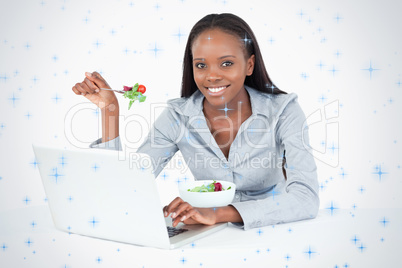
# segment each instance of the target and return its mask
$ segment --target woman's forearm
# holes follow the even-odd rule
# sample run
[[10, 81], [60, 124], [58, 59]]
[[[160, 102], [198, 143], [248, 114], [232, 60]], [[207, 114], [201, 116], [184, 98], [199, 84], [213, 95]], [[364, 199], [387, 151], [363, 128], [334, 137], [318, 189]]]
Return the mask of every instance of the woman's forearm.
[[216, 217], [216, 223], [223, 222], [243, 222], [243, 221], [239, 213], [234, 207], [229, 205], [230, 206], [220, 207], [215, 209]]
[[102, 111], [101, 112], [102, 120], [102, 143], [112, 140], [119, 136], [119, 107], [118, 103], [113, 103], [100, 110]]

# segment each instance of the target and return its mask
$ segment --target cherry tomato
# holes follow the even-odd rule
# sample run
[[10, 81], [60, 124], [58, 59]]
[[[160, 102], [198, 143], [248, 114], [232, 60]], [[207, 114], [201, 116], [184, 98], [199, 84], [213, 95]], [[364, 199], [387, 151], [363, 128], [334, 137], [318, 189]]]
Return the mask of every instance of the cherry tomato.
[[137, 92], [139, 92], [143, 94], [146, 92], [146, 87], [143, 85], [139, 85], [138, 90], [137, 88]]

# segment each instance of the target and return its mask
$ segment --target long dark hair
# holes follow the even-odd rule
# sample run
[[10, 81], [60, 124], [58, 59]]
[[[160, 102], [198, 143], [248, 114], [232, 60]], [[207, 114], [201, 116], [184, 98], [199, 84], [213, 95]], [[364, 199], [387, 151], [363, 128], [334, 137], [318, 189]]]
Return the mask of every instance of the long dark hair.
[[189, 97], [198, 89], [194, 80], [193, 73], [193, 63], [192, 46], [195, 39], [203, 32], [210, 29], [216, 29], [216, 28], [239, 37], [244, 43], [247, 56], [255, 55], [255, 65], [252, 75], [246, 77], [244, 84], [257, 90], [263, 92], [270, 94], [286, 94], [286, 92], [279, 90], [272, 82], [267, 73], [259, 47], [256, 39], [250, 27], [244, 20], [237, 16], [229, 13], [224, 13], [222, 14], [210, 14], [204, 17], [194, 25], [189, 35], [185, 50], [183, 65], [183, 75], [182, 82], [181, 97]]

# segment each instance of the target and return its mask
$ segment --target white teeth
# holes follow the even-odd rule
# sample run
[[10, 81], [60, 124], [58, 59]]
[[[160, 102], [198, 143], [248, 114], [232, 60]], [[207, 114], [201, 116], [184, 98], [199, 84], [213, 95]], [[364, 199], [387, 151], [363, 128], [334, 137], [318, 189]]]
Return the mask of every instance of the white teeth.
[[208, 88], [208, 90], [214, 93], [219, 92], [227, 87], [225, 85], [224, 87], [210, 88]]

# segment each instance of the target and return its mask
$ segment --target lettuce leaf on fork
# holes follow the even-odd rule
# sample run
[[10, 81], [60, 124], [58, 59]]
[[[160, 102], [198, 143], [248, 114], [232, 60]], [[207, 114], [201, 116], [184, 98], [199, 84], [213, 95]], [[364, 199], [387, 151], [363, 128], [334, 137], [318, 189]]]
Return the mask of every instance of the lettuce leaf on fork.
[[140, 102], [144, 102], [146, 100], [146, 96], [145, 96], [140, 92], [137, 91], [139, 86], [139, 84], [137, 83], [133, 86], [132, 90], [126, 91], [123, 94], [124, 97], [130, 99], [130, 100], [129, 104], [128, 109], [130, 109], [133, 103], [137, 100]]

